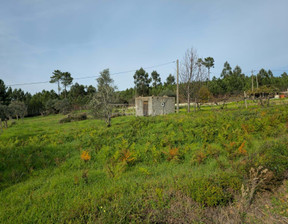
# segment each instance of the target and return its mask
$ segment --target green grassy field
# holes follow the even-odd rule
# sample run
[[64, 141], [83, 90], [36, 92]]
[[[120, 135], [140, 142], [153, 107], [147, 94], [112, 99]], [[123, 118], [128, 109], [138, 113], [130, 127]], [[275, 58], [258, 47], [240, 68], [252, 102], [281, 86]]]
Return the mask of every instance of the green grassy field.
[[286, 180], [288, 164], [288, 107], [284, 105], [267, 108], [254, 107], [248, 110], [236, 108], [225, 110], [205, 109], [189, 114], [184, 113], [154, 117], [117, 117], [112, 120], [112, 127], [107, 128], [104, 121], [90, 119], [83, 121], [59, 124], [59, 120], [65, 116], [57, 115], [44, 117], [26, 118], [5, 130], [0, 136], [0, 223], [175, 223], [219, 223], [235, 219], [248, 223], [261, 223], [266, 220], [287, 221], [288, 211], [288, 184]]

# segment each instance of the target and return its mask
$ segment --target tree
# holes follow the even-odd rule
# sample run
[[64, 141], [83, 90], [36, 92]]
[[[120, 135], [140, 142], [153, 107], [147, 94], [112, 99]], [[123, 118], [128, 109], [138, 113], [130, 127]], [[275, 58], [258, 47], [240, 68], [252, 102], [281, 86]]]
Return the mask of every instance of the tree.
[[240, 93], [242, 94], [244, 90], [245, 82], [245, 75], [243, 74], [241, 69], [240, 66], [237, 65], [233, 70], [232, 74], [229, 80], [229, 89], [228, 87], [229, 92], [233, 94], [234, 93], [238, 94]]
[[12, 101], [8, 107], [10, 109], [11, 113], [11, 115], [16, 117], [18, 121], [19, 117], [24, 118], [25, 115], [27, 115], [27, 108], [25, 104], [25, 103], [18, 101]]
[[281, 80], [279, 86], [281, 89], [282, 90], [287, 90], [288, 88], [288, 75], [285, 71], [284, 73], [282, 73], [280, 78]]
[[208, 69], [208, 80], [210, 80], [210, 68], [213, 67], [214, 67], [214, 58], [210, 57], [208, 57], [203, 60], [205, 61], [201, 63]]
[[60, 86], [60, 82], [62, 78], [62, 74], [64, 74], [59, 70], [54, 70], [53, 74], [54, 75], [50, 77], [51, 81], [50, 79], [50, 83], [57, 83], [58, 85], [58, 95], [60, 95], [61, 88]]
[[140, 69], [136, 71], [133, 77], [134, 78], [134, 82], [138, 95], [145, 96], [149, 95], [149, 84], [151, 83], [151, 79], [146, 71], [142, 68], [140, 68]]
[[90, 85], [87, 87], [88, 86], [84, 87], [88, 90], [86, 90], [88, 95], [92, 95], [96, 93], [96, 88], [91, 85]]
[[259, 86], [264, 86], [262, 85], [270, 86], [272, 85], [274, 80], [273, 81], [274, 77], [273, 74], [270, 69], [269, 71], [268, 69], [268, 73], [265, 69], [262, 68], [257, 75], [258, 81]]
[[26, 94], [26, 100], [25, 102], [28, 107], [28, 115], [30, 116], [41, 115], [39, 114], [44, 115], [44, 114], [46, 110], [46, 104], [48, 100], [53, 99], [58, 99], [58, 95], [56, 94], [54, 90], [48, 91], [44, 90], [41, 92], [37, 93], [32, 96], [28, 94]]
[[4, 105], [0, 103], [0, 125], [1, 131], [3, 130], [2, 123], [4, 120], [4, 124], [6, 128], [8, 127], [7, 123], [8, 115], [7, 117], [8, 110], [8, 106]]
[[187, 106], [188, 106], [187, 111], [189, 114], [190, 110], [190, 106], [191, 90], [191, 86], [192, 82], [196, 80], [197, 70], [197, 64], [198, 58], [197, 53], [195, 49], [192, 48], [187, 50], [183, 59], [181, 71], [180, 75], [181, 81], [184, 85], [187, 99]]
[[67, 96], [67, 86], [70, 86], [72, 84], [73, 80], [73, 78], [72, 78], [70, 73], [68, 72], [64, 72], [63, 74], [62, 72], [61, 83], [64, 87], [65, 95], [65, 99]]
[[9, 96], [7, 92], [7, 87], [5, 85], [4, 81], [0, 79], [0, 103], [6, 105], [8, 105], [10, 102]]
[[166, 82], [163, 84], [166, 86], [174, 85], [175, 83], [175, 78], [172, 74], [168, 74], [170, 75], [166, 78]]
[[211, 98], [212, 97], [210, 92], [206, 86], [202, 86], [199, 90], [199, 99], [201, 103], [207, 103]]
[[231, 75], [232, 73], [232, 69], [229, 63], [227, 61], [224, 63], [224, 67], [221, 73], [220, 77], [222, 78], [226, 78], [226, 77]]
[[70, 101], [66, 98], [63, 99], [55, 101], [54, 106], [56, 110], [65, 115], [65, 114], [69, 114], [67, 113], [71, 112], [72, 109]]
[[151, 73], [152, 81], [152, 87], [156, 88], [157, 86], [162, 85], [160, 75], [156, 72], [158, 71], [154, 71]]
[[12, 90], [9, 86], [8, 92], [9, 90], [9, 98], [13, 101], [24, 101], [25, 99], [25, 92], [21, 89], [14, 89], [12, 92]]
[[96, 79], [98, 84], [97, 87], [97, 91], [91, 101], [90, 104], [92, 111], [92, 112], [96, 118], [106, 119], [105, 120], [109, 128], [111, 125], [111, 117], [112, 113], [113, 105], [116, 101], [116, 96], [115, 89], [116, 91], [116, 86], [114, 86], [114, 82], [112, 78], [111, 80], [109, 69], [106, 69], [101, 72], [100, 73], [100, 77]]
[[69, 98], [75, 110], [76, 109], [80, 107], [80, 108], [85, 105], [88, 101], [87, 91], [86, 93], [85, 88], [85, 86], [84, 85], [80, 85], [77, 83], [75, 83], [75, 84], [71, 86], [69, 93]]

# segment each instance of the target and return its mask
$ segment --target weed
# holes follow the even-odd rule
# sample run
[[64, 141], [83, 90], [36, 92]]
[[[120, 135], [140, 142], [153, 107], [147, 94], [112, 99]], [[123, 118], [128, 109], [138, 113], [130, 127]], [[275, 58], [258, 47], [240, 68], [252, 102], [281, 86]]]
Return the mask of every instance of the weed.
[[91, 159], [91, 155], [90, 157], [89, 152], [84, 150], [81, 155], [81, 159], [85, 162], [89, 161]]

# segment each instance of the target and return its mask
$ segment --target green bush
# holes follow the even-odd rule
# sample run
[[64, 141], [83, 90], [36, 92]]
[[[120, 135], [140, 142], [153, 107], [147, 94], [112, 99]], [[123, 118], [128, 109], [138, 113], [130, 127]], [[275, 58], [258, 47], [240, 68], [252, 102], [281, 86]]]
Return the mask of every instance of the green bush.
[[241, 179], [234, 174], [219, 173], [219, 174], [215, 176], [205, 177], [198, 177], [192, 178], [190, 185], [191, 198], [205, 206], [211, 206], [226, 205], [234, 199], [234, 193], [240, 190], [241, 184]]
[[85, 113], [80, 113], [82, 114], [68, 115], [68, 117], [66, 117], [60, 120], [59, 123], [67, 123], [73, 121], [79, 121], [86, 120], [87, 118], [87, 114]]
[[283, 180], [284, 171], [288, 170], [288, 137], [286, 136], [280, 138], [276, 140], [270, 141], [265, 142], [260, 148], [260, 158], [257, 159], [259, 163], [259, 165], [261, 165], [269, 170], [273, 172], [277, 179]]

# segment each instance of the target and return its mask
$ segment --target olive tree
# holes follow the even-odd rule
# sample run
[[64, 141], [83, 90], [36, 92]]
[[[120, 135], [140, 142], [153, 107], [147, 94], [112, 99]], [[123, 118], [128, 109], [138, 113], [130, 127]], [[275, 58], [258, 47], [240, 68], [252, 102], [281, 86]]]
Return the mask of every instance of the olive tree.
[[25, 104], [25, 103], [18, 101], [12, 101], [8, 107], [11, 113], [11, 115], [16, 117], [18, 121], [19, 117], [24, 118], [24, 117], [27, 113], [27, 108]]
[[105, 119], [106, 122], [108, 127], [112, 126], [111, 125], [111, 117], [112, 113], [113, 105], [116, 101], [116, 94], [115, 90], [117, 89], [115, 85], [114, 87], [114, 82], [110, 75], [109, 69], [106, 69], [101, 72], [100, 71], [100, 76], [97, 80], [97, 90], [92, 99], [90, 103], [91, 108], [93, 114], [96, 118]]

